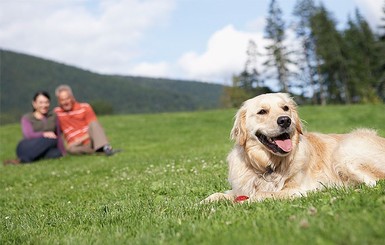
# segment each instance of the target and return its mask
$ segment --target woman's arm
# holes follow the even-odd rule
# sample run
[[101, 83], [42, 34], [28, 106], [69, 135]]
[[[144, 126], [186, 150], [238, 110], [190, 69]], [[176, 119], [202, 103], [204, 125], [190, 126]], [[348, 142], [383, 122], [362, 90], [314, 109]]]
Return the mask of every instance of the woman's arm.
[[24, 138], [29, 139], [43, 137], [43, 132], [36, 132], [34, 131], [31, 123], [26, 116], [23, 116], [21, 120], [21, 125], [23, 136]]

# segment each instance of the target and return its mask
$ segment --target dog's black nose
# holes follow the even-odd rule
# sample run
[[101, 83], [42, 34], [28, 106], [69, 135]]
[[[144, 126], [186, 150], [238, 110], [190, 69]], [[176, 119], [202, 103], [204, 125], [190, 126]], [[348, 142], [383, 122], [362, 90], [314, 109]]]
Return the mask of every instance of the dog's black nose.
[[291, 119], [287, 116], [280, 116], [279, 118], [278, 116], [277, 123], [278, 125], [283, 128], [288, 128], [291, 124]]

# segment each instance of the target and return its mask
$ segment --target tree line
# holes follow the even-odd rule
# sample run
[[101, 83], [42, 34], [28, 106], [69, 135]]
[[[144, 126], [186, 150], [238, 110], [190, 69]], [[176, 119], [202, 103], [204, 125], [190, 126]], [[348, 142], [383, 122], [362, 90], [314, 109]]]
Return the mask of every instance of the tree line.
[[[232, 86], [226, 88], [223, 103], [228, 106], [238, 106], [244, 100], [259, 94], [273, 91], [266, 84], [266, 80], [276, 80], [279, 85], [279, 91], [293, 93], [302, 103], [320, 104], [324, 105], [330, 103], [346, 104], [357, 103], [374, 103], [385, 102], [385, 1], [382, 10], [384, 14], [378, 27], [377, 33], [373, 31], [358, 9], [348, 19], [346, 27], [341, 30], [337, 30], [337, 22], [323, 4], [316, 5], [314, 0], [297, 0], [293, 12], [294, 22], [288, 24], [283, 18], [282, 10], [276, 0], [270, 1], [264, 34], [269, 43], [265, 48], [266, 53], [263, 57], [258, 53], [256, 43], [250, 39], [247, 51], [247, 58], [243, 71], [232, 78]], [[300, 44], [298, 49], [287, 45], [287, 30], [291, 30], [296, 34], [296, 39]], [[263, 68], [264, 72], [258, 71], [257, 62], [260, 58], [264, 58]]]

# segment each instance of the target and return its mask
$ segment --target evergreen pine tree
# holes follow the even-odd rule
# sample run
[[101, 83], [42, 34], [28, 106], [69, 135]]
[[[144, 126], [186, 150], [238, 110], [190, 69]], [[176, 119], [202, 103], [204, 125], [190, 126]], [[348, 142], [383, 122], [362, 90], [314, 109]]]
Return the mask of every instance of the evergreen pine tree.
[[285, 92], [289, 92], [289, 78], [291, 74], [289, 70], [288, 65], [293, 63], [289, 58], [290, 53], [287, 49], [284, 44], [285, 38], [285, 23], [282, 18], [282, 12], [276, 0], [271, 0], [269, 7], [269, 13], [267, 19], [267, 24], [265, 28], [266, 38], [270, 40], [270, 44], [266, 47], [268, 60], [263, 64], [268, 68], [276, 68], [276, 77], [281, 87], [281, 91]]
[[232, 78], [232, 86], [224, 88], [224, 95], [222, 99], [222, 104], [226, 107], [238, 107], [246, 100], [260, 94], [272, 92], [268, 87], [263, 87], [263, 82], [260, 78], [260, 75], [257, 68], [257, 58], [259, 54], [257, 50], [257, 44], [252, 40], [250, 40], [246, 51], [247, 57], [243, 71], [238, 75], [234, 75]]
[[294, 8], [293, 15], [299, 18], [295, 24], [295, 31], [298, 38], [301, 43], [301, 49], [298, 53], [299, 57], [298, 67], [301, 72], [298, 77], [303, 89], [307, 88], [310, 92], [312, 99], [312, 104], [317, 104], [318, 102], [317, 98], [320, 92], [322, 86], [321, 79], [319, 75], [317, 75], [317, 63], [315, 47], [315, 41], [311, 31], [310, 19], [316, 13], [316, 8], [314, 0], [298, 0]]
[[378, 101], [378, 97], [376, 94], [377, 81], [376, 76], [376, 69], [379, 65], [378, 64], [380, 58], [376, 44], [376, 39], [374, 34], [365, 20], [357, 9], [355, 14], [355, 18], [353, 21], [349, 16], [348, 24], [348, 28], [344, 31], [345, 49], [347, 55], [346, 59], [348, 60], [347, 64], [350, 81], [349, 82], [349, 92], [354, 102], [374, 102]]
[[319, 71], [324, 81], [325, 93], [327, 94], [327, 98], [332, 102], [337, 103], [351, 103], [351, 98], [349, 92], [349, 75], [347, 71], [347, 61], [343, 38], [336, 28], [336, 23], [324, 6], [322, 4], [318, 9], [316, 13], [311, 19], [311, 27], [316, 45], [317, 60], [319, 67]]
[[385, 51], [385, 0], [382, 9], [383, 16], [381, 18], [381, 24], [378, 26], [379, 30], [377, 44], [379, 56], [378, 65], [379, 65], [376, 71], [377, 83], [377, 88], [376, 88], [378, 96], [382, 99], [385, 104]]
[[248, 73], [249, 79], [249, 86], [252, 90], [256, 88], [261, 86], [263, 82], [260, 78], [260, 75], [258, 71], [257, 64], [257, 59], [260, 54], [258, 52], [256, 43], [252, 40], [249, 40], [247, 51], [246, 50], [247, 56], [247, 62], [246, 60], [244, 71]]

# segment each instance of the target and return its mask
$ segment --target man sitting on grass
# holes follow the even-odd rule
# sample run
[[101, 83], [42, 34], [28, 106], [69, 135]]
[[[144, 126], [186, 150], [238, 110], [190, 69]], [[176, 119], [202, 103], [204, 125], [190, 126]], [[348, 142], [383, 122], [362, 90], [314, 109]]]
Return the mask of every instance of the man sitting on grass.
[[67, 85], [61, 85], [56, 88], [55, 94], [58, 100], [59, 107], [56, 107], [54, 110], [57, 115], [61, 130], [63, 133], [66, 144], [66, 149], [69, 154], [90, 154], [96, 152], [104, 152], [106, 156], [110, 156], [117, 152], [117, 150], [113, 150], [107, 139], [106, 135], [97, 118], [91, 106], [87, 103], [81, 103], [77, 102], [72, 92], [72, 89]]

